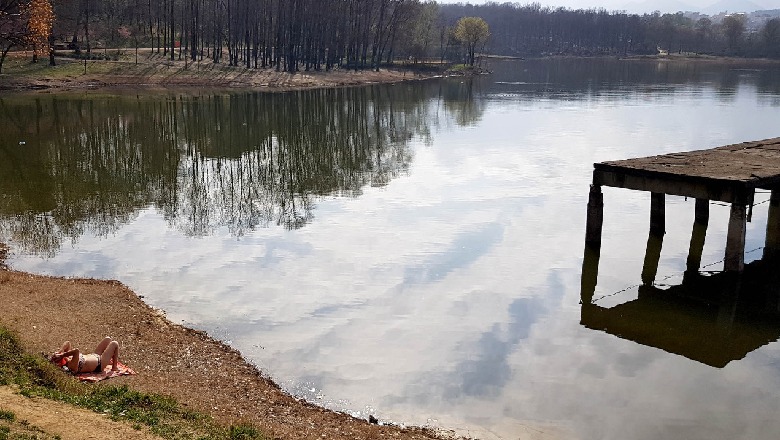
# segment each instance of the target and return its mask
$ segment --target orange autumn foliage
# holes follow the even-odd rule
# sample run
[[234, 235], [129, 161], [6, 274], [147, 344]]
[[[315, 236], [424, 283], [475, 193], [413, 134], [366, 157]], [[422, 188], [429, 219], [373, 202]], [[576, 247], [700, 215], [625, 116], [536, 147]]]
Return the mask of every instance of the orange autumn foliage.
[[52, 6], [50, 0], [30, 0], [25, 9], [28, 20], [27, 24], [28, 32], [27, 40], [28, 44], [34, 51], [36, 55], [43, 55], [48, 54], [50, 47], [49, 42], [55, 18]]

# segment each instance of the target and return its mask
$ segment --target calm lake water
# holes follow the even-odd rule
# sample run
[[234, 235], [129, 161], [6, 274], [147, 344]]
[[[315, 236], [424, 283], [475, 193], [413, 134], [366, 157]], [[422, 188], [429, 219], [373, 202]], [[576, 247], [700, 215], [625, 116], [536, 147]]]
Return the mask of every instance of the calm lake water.
[[[235, 347], [292, 393], [330, 408], [398, 423], [441, 426], [484, 439], [773, 439], [780, 436], [780, 322], [776, 288], [763, 278], [746, 282], [738, 298], [725, 302], [720, 287], [701, 287], [678, 302], [674, 285], [682, 284], [693, 222], [694, 200], [667, 196], [667, 230], [652, 293], [640, 287], [648, 233], [650, 194], [605, 187], [604, 234], [593, 308], [580, 306], [586, 207], [593, 162], [697, 149], [780, 136], [780, 65], [600, 60], [491, 61], [492, 76], [473, 79], [449, 79], [384, 86], [276, 94], [0, 95], [0, 240], [13, 245], [12, 268], [36, 273], [119, 279], [175, 321], [203, 330]], [[729, 207], [713, 203], [700, 270], [721, 270]], [[747, 261], [761, 259], [769, 195], [759, 192], [747, 234]]]

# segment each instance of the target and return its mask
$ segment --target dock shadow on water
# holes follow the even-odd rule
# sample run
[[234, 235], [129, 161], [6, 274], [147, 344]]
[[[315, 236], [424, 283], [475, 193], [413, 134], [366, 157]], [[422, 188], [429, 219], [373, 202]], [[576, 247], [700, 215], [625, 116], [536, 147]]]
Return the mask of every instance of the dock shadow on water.
[[592, 290], [595, 286], [599, 253], [593, 250], [586, 250], [583, 271], [581, 318], [580, 324], [587, 328], [603, 332], [644, 345], [657, 348], [717, 368], [722, 368], [731, 362], [740, 360], [753, 351], [780, 338], [780, 276], [777, 270], [780, 261], [774, 258], [764, 259], [747, 264], [743, 273], [718, 272], [714, 273], [687, 273], [682, 284], [664, 288], [651, 285], [638, 286], [638, 298], [612, 307], [602, 307], [592, 299]]

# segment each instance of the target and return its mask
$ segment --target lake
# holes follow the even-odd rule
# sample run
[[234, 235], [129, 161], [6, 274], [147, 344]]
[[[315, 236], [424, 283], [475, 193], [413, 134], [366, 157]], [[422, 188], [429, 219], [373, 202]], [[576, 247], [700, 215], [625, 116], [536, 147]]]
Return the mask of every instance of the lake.
[[[676, 293], [685, 275], [695, 200], [666, 196], [666, 233], [653, 285], [642, 285], [649, 219], [650, 194], [604, 187], [604, 232], [592, 309], [581, 304], [586, 207], [594, 162], [700, 149], [780, 136], [780, 65], [759, 63], [671, 62], [660, 60], [566, 59], [487, 62], [493, 75], [341, 89], [284, 93], [182, 94], [169, 93], [0, 95], [0, 240], [12, 245], [11, 267], [39, 274], [119, 279], [174, 321], [202, 330], [232, 346], [291, 393], [329, 408], [396, 423], [439, 426], [484, 439], [548, 438], [617, 439], [768, 439], [780, 436], [780, 355], [777, 292], [768, 276], [745, 280], [742, 291], [725, 300], [716, 277], [722, 266], [729, 207], [713, 201], [700, 270], [717, 282], [697, 284], [693, 293]], [[746, 261], [760, 260], [764, 243], [769, 193], [758, 192], [747, 232]]]

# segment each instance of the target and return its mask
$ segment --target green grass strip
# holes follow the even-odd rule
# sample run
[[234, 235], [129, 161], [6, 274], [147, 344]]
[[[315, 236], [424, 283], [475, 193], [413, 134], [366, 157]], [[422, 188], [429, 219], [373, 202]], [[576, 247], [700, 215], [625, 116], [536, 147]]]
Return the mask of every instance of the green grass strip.
[[[218, 424], [209, 416], [183, 408], [176, 400], [165, 396], [135, 391], [126, 386], [96, 386], [75, 381], [41, 356], [35, 356], [25, 353], [19, 338], [0, 324], [0, 385], [18, 385], [21, 395], [42, 397], [70, 404], [110, 416], [112, 420], [130, 422], [137, 428], [147, 425], [153, 433], [170, 440], [259, 440], [267, 438], [252, 425], [242, 424], [226, 427]], [[13, 421], [14, 415], [7, 411], [0, 411], [0, 420]], [[4, 433], [0, 432], [0, 440]]]

